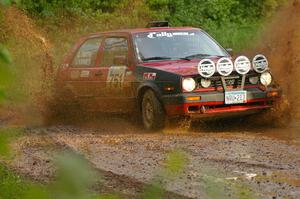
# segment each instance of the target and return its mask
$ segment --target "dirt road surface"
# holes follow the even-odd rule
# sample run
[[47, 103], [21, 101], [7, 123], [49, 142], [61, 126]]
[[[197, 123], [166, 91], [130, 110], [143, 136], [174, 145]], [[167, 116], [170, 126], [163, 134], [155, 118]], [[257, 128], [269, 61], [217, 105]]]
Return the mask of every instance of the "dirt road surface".
[[187, 159], [183, 173], [174, 178], [166, 178], [162, 180], [165, 190], [169, 191], [166, 198], [216, 198], [220, 195], [224, 198], [268, 198], [296, 199], [300, 198], [300, 127], [295, 124], [290, 127], [281, 129], [277, 128], [260, 129], [255, 127], [234, 131], [231, 125], [228, 129], [222, 127], [223, 130], [216, 128], [205, 129], [201, 128], [190, 131], [179, 129], [171, 129], [158, 133], [146, 133], [139, 129], [122, 118], [109, 121], [99, 119], [99, 126], [86, 124], [82, 125], [59, 125], [47, 127], [25, 129], [27, 135], [20, 139], [16, 146], [20, 151], [12, 164], [17, 171], [36, 180], [47, 181], [52, 178], [54, 170], [53, 161], [53, 154], [66, 149], [70, 149], [83, 155], [104, 177], [101, 185], [100, 192], [118, 192], [124, 194], [125, 198], [138, 198], [145, 184], [151, 183], [156, 179], [163, 175], [162, 170], [166, 156], [170, 151], [179, 150], [186, 154]]
[[[213, 125], [208, 128], [200, 127], [195, 128], [191, 131], [173, 128], [157, 133], [148, 133], [133, 125], [126, 119], [117, 117], [112, 119], [99, 118], [93, 121], [77, 122], [69, 124], [55, 125], [47, 127], [24, 127], [25, 135], [13, 144], [16, 151], [14, 158], [9, 164], [19, 173], [31, 179], [46, 183], [52, 180], [54, 176], [55, 168], [53, 161], [56, 154], [66, 150], [71, 150], [81, 154], [99, 171], [99, 183], [95, 189], [102, 193], [120, 193], [123, 198], [139, 198], [146, 184], [161, 180], [166, 193], [164, 198], [190, 198], [213, 199], [240, 198], [249, 199], [257, 198], [268, 199], [300, 199], [300, 152], [299, 69], [300, 58], [299, 54], [300, 34], [300, 2], [296, 0], [291, 5], [281, 11], [267, 29], [265, 36], [262, 41], [262, 52], [268, 56], [272, 65], [272, 72], [282, 87], [290, 105], [289, 115], [283, 112], [281, 117], [293, 118], [294, 122], [289, 127], [279, 128], [268, 126], [257, 127], [250, 121], [244, 124], [236, 124], [234, 119], [217, 127]], [[166, 178], [162, 172], [167, 154], [172, 151], [182, 151], [186, 157], [184, 172], [174, 178]], [[28, 105], [25, 112], [26, 119], [31, 120], [32, 106]], [[47, 68], [53, 62], [46, 59], [46, 64], [43, 56], [37, 56], [42, 58], [42, 65]], [[34, 38], [40, 42], [41, 38], [37, 32], [28, 31]], [[4, 126], [10, 120], [17, 116], [13, 115], [8, 119], [0, 120], [0, 125]], [[45, 47], [36, 46], [46, 51], [46, 57], [50, 57], [46, 43], [41, 44]], [[21, 20], [17, 15], [8, 15], [11, 20], [16, 19]], [[16, 36], [24, 37], [27, 41], [27, 35], [18, 35], [21, 31], [15, 31]], [[34, 119], [39, 123], [42, 118], [35, 115]], [[30, 85], [39, 85], [30, 81]], [[25, 27], [32, 27], [28, 23]], [[8, 24], [14, 24], [14, 20]], [[26, 90], [31, 93], [32, 89]]]

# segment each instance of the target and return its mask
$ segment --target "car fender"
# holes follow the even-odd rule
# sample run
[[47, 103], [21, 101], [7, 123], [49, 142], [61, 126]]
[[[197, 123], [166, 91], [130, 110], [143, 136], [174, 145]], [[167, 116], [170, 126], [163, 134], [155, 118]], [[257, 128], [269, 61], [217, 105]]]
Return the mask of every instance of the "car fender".
[[[163, 89], [165, 85], [169, 85], [172, 84], [176, 89], [171, 92], [175, 93], [180, 91], [179, 90], [180, 75], [161, 70], [157, 68], [146, 67], [142, 66], [138, 66], [136, 72], [136, 76], [137, 80], [139, 83], [137, 87], [137, 103], [140, 104], [142, 99], [143, 94], [147, 88], [153, 90], [156, 96], [161, 103], [163, 102], [162, 97], [166, 94], [170, 94], [170, 92], [166, 93]], [[178, 82], [178, 85], [175, 83]]]
[[145, 93], [145, 91], [149, 89], [153, 90], [155, 94], [159, 101], [161, 101], [162, 94], [160, 89], [159, 88], [155, 83], [156, 82], [144, 82], [140, 84], [137, 89], [137, 103], [140, 104], [144, 93]]

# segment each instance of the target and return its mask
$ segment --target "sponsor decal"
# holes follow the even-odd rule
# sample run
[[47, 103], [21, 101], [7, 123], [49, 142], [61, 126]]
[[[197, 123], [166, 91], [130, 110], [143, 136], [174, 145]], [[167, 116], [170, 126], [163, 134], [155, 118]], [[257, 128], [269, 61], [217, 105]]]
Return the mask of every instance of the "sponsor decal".
[[90, 74], [90, 71], [84, 70], [80, 72], [80, 77], [83, 78], [88, 78]]
[[124, 86], [124, 81], [127, 68], [126, 66], [111, 66], [109, 69], [108, 75], [107, 78], [107, 82], [106, 86], [109, 88], [123, 88]]
[[158, 74], [155, 73], [144, 73], [143, 75], [143, 79], [146, 80], [155, 80], [156, 79], [156, 75]]
[[147, 37], [150, 38], [154, 38], [167, 37], [182, 36], [194, 36], [195, 34], [196, 33], [182, 32], [152, 32], [148, 34]]

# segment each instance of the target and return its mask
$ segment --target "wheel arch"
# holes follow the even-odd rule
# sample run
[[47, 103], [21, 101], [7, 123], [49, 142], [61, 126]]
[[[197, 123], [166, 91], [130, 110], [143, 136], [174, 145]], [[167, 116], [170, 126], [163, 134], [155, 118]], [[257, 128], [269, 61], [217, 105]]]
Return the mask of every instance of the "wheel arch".
[[137, 94], [137, 106], [140, 112], [141, 108], [141, 103], [143, 99], [143, 96], [147, 90], [152, 90], [162, 105], [163, 109], [164, 108], [164, 104], [162, 102], [161, 97], [162, 95], [160, 90], [156, 85], [152, 84], [144, 84], [140, 86], [139, 86]]

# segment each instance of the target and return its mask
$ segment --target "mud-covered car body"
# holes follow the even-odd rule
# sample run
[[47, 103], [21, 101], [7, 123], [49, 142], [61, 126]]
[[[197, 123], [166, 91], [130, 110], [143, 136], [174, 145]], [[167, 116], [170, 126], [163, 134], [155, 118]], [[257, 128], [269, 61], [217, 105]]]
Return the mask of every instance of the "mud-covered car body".
[[[77, 43], [67, 55], [58, 71], [57, 82], [59, 90], [82, 105], [83, 109], [94, 111], [109, 112], [122, 112], [143, 111], [143, 105], [145, 110], [143, 116], [159, 117], [163, 121], [165, 116], [172, 117], [186, 116], [191, 117], [205, 117], [218, 116], [228, 112], [231, 116], [234, 112], [240, 114], [254, 112], [272, 107], [273, 102], [280, 97], [279, 88], [275, 85], [269, 70], [267, 61], [264, 56], [259, 55], [254, 58], [252, 63], [245, 57], [238, 57], [239, 61], [231, 57], [228, 52], [219, 45], [206, 33], [200, 29], [187, 27], [180, 28], [161, 27], [155, 28], [124, 30], [96, 33], [83, 38]], [[149, 107], [143, 100], [145, 93], [150, 91], [156, 96], [153, 103], [153, 96], [149, 98]], [[149, 128], [160, 128], [162, 124], [154, 126], [145, 126]], [[158, 106], [158, 112], [153, 106]]]

